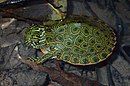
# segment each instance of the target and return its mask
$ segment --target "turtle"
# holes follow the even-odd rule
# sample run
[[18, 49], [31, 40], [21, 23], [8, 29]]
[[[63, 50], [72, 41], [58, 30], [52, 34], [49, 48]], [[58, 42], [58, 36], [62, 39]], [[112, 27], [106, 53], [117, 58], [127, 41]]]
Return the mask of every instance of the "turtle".
[[43, 55], [42, 57], [30, 58], [33, 62], [34, 61], [39, 64], [40, 63], [42, 63], [51, 58], [55, 58], [58, 60], [60, 60], [73, 65], [88, 65], [97, 64], [103, 61], [109, 57], [112, 53], [115, 48], [115, 46], [117, 42], [116, 35], [113, 29], [107, 24], [98, 18], [91, 17], [85, 16], [81, 17], [72, 15], [74, 16], [72, 17], [67, 17], [64, 19], [56, 21], [46, 22], [41, 25], [33, 25], [27, 28], [25, 32], [25, 44], [28, 46], [30, 46], [36, 49], [41, 49], [42, 53], [43, 51]]

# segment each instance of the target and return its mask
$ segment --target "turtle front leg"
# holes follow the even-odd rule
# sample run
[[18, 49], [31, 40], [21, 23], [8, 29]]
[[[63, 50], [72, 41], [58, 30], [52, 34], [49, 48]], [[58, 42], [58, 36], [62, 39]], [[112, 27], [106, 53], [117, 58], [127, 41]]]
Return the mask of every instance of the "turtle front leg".
[[30, 58], [28, 59], [30, 60], [37, 63], [37, 64], [41, 64], [45, 62], [53, 56], [53, 54], [51, 53], [47, 53], [46, 49], [43, 48], [39, 50], [41, 51], [43, 55], [41, 56], [40, 56], [36, 53], [38, 53], [38, 49], [37, 51], [36, 49], [35, 56]]

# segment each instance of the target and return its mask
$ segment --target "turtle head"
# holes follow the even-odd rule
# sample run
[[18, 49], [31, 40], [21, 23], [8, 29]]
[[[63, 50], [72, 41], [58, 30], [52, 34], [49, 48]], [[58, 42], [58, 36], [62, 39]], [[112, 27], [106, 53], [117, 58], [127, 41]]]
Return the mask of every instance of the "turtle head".
[[25, 38], [24, 36], [25, 40], [25, 44], [30, 47], [30, 46], [36, 49], [40, 49], [44, 47], [46, 39], [45, 36], [45, 27], [33, 25], [33, 26], [27, 28], [27, 30], [25, 32]]

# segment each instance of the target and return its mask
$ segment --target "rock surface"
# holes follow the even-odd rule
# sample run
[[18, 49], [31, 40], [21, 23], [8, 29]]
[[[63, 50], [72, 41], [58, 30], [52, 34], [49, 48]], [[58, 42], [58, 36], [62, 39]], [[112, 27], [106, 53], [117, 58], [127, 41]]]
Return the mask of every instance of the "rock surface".
[[[15, 21], [8, 24], [11, 20], [9, 17], [9, 19], [5, 18], [1, 18], [0, 21], [1, 28], [0, 29], [0, 86], [48, 86], [44, 84], [50, 83], [46, 81], [47, 79], [47, 74], [43, 72], [36, 71], [32, 69], [27, 65], [22, 63], [22, 62], [17, 59], [17, 55], [18, 51], [19, 53], [22, 57], [26, 59], [27, 57], [34, 56], [35, 54], [35, 50], [31, 48], [26, 48], [23, 42], [24, 37], [24, 33], [25, 27], [29, 26], [30, 23], [24, 21], [16, 20]], [[103, 2], [105, 0], [101, 0], [101, 2], [98, 1], [100, 0], [88, 0], [91, 2], [87, 2], [84, 0], [79, 0], [81, 1], [75, 0], [70, 0], [69, 3], [68, 14], [72, 14], [93, 16], [97, 15], [99, 18], [103, 20], [120, 33], [121, 33], [121, 40], [120, 45], [126, 45], [126, 46], [130, 45], [130, 12], [129, 7], [127, 3], [120, 1], [118, 2], [110, 2], [116, 0], [106, 0], [107, 4]], [[73, 73], [79, 76], [81, 76], [90, 80], [95, 80], [99, 82], [105, 86], [130, 86], [130, 63], [125, 59], [130, 57], [123, 57], [127, 55], [122, 55], [121, 50], [120, 51], [115, 53], [117, 54], [111, 58], [116, 58], [111, 64], [111, 62], [107, 65], [100, 68], [96, 68], [93, 70], [91, 70], [87, 68], [83, 69], [81, 68], [77, 68], [67, 64], [65, 66], [65, 71], [68, 72]], [[36, 6], [29, 7], [22, 11], [17, 11], [19, 16], [25, 18], [39, 19], [41, 22], [44, 12], [47, 16], [48, 15], [50, 11], [51, 13], [50, 8], [44, 5], [38, 5]], [[51, 66], [55, 68], [55, 65], [51, 61], [46, 63], [47, 66]], [[56, 82], [52, 82], [49, 86], [61, 86]], [[116, 7], [117, 8], [108, 7], [113, 5], [113, 3]], [[7, 26], [3, 28], [2, 26], [3, 24], [7, 24]], [[87, 84], [89, 83], [85, 81], [83, 81]], [[130, 52], [130, 51], [126, 51], [126, 53]], [[106, 4], [107, 6], [103, 5]], [[44, 10], [41, 9], [44, 8]]]

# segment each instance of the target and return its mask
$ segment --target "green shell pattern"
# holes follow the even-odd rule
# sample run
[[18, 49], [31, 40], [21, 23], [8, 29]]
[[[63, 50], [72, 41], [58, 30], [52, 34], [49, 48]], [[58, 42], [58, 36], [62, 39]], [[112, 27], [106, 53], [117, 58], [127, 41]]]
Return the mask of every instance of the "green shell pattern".
[[[95, 64], [107, 58], [111, 54], [113, 49], [114, 49], [116, 42], [116, 38], [115, 34], [112, 29], [108, 25], [100, 23], [96, 26], [92, 25], [88, 23], [83, 22], [69, 22], [71, 23], [59, 24], [59, 23], [52, 26], [51, 27], [47, 26], [33, 26], [27, 29], [25, 37], [25, 42], [28, 46], [32, 46], [34, 48], [41, 49], [39, 48], [44, 48], [49, 52], [46, 54], [52, 54], [50, 55], [45, 55], [39, 59], [43, 58], [42, 60], [43, 63], [44, 61], [43, 59], [48, 59], [52, 57], [56, 57], [58, 60], [62, 60], [71, 64], [76, 65], [82, 65]], [[41, 63], [41, 60], [40, 61]]]

